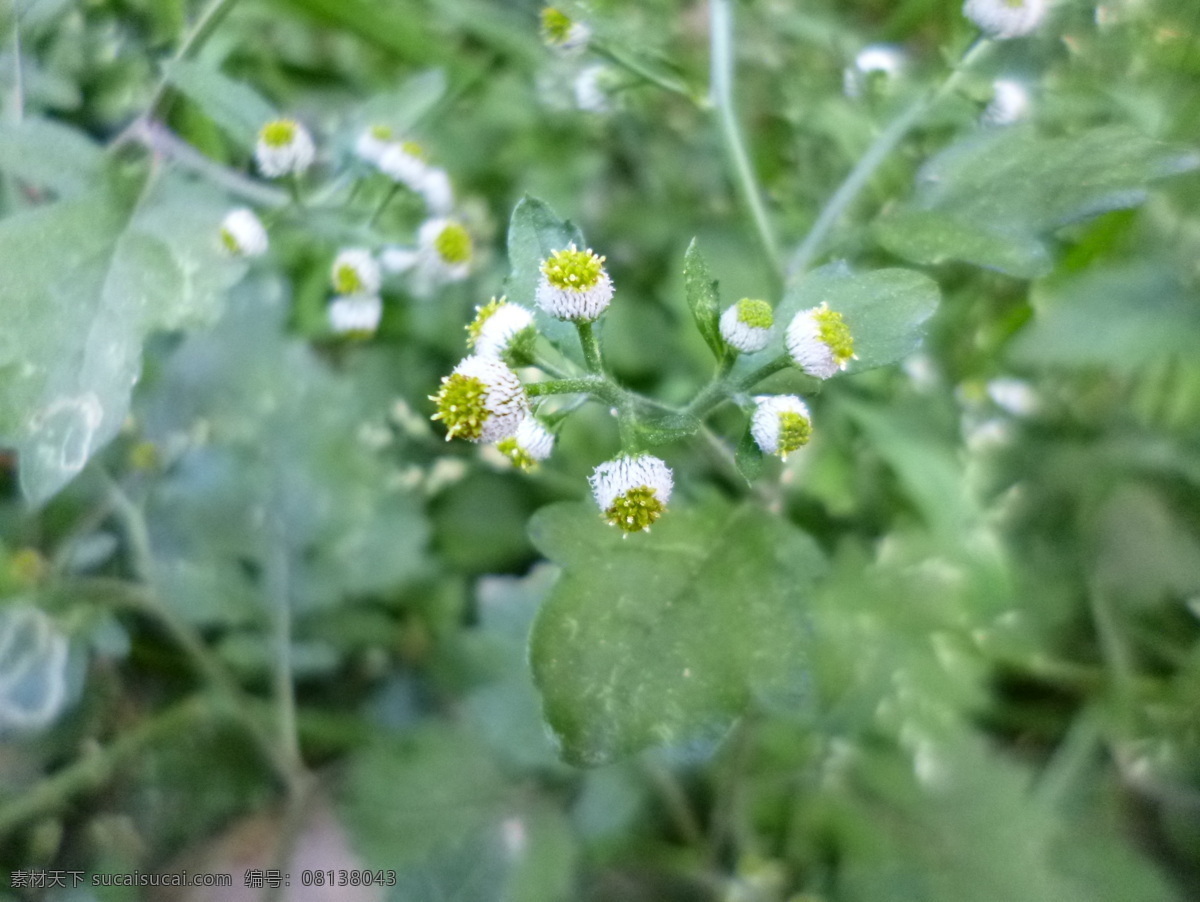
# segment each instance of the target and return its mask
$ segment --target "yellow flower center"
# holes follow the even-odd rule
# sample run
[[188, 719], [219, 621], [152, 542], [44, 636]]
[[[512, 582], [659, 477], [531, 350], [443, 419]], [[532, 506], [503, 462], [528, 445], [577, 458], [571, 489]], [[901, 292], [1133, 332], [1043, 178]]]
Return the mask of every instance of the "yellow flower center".
[[48, 571], [47, 562], [35, 548], [25, 547], [14, 552], [7, 563], [10, 577], [24, 586], [32, 586], [41, 581]]
[[482, 433], [482, 427], [491, 414], [486, 405], [487, 387], [479, 378], [456, 373], [443, 378], [439, 392], [430, 398], [436, 403], [437, 411], [430, 419], [442, 421], [447, 429], [448, 437], [460, 437], [470, 440], [478, 440]]
[[737, 321], [753, 328], [768, 329], [773, 325], [773, 310], [766, 301], [744, 298], [737, 303]]
[[504, 298], [493, 298], [486, 305], [476, 308], [477, 314], [474, 320], [465, 327], [468, 332], [468, 347], [474, 347], [478, 340], [486, 323], [506, 302]]
[[269, 147], [274, 148], [282, 148], [291, 144], [295, 139], [298, 127], [295, 121], [287, 119], [280, 119], [268, 123], [262, 127], [259, 136], [261, 141]]
[[400, 143], [401, 149], [408, 155], [418, 159], [424, 160], [427, 155], [425, 148], [417, 142], [412, 140], [406, 140]]
[[471, 258], [472, 248], [470, 236], [465, 227], [457, 223], [452, 223], [445, 226], [434, 241], [434, 248], [443, 261], [450, 264], [460, 264], [468, 262]]
[[779, 414], [778, 454], [783, 457], [797, 450], [809, 442], [811, 435], [811, 422], [800, 413], [793, 411], [787, 411]]
[[566, 41], [573, 23], [570, 17], [554, 7], [546, 7], [541, 12], [541, 26], [544, 39], [551, 44], [560, 44]]
[[357, 269], [348, 263], [342, 263], [335, 268], [332, 281], [335, 289], [339, 294], [348, 295], [359, 293], [366, 287]]
[[389, 126], [376, 124], [369, 127], [368, 131], [371, 137], [381, 141], [387, 141], [393, 138], [393, 131]]
[[542, 271], [550, 284], [556, 288], [577, 291], [585, 291], [596, 285], [601, 279], [605, 257], [597, 255], [589, 249], [581, 252], [572, 245], [568, 248], [556, 251], [542, 263]]
[[648, 486], [639, 486], [629, 490], [614, 500], [603, 516], [608, 523], [618, 527], [626, 532], [635, 532], [645, 530], [659, 518], [665, 510], [665, 505], [657, 496], [656, 490]]
[[227, 227], [221, 227], [219, 230], [220, 239], [224, 248], [231, 254], [238, 255], [242, 253], [242, 247], [232, 232]]
[[498, 451], [508, 457], [515, 466], [524, 471], [529, 471], [537, 467], [537, 461], [524, 449], [518, 444], [515, 438], [506, 438], [495, 444]]
[[841, 313], [829, 309], [824, 303], [814, 316], [818, 327], [818, 337], [831, 351], [837, 364], [841, 366], [854, 356], [854, 343], [850, 330]]

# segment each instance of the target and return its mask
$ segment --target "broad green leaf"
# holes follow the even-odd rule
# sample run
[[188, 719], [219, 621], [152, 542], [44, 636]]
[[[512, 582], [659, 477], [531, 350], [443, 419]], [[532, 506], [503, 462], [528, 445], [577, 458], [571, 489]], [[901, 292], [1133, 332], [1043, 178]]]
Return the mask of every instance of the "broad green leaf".
[[1069, 137], [1041, 137], [1031, 125], [981, 131], [953, 145], [928, 162], [921, 171], [913, 199], [884, 215], [875, 223], [876, 237], [887, 249], [909, 260], [929, 264], [956, 259], [1028, 279], [1046, 273], [1052, 265], [1046, 238], [1055, 228], [1108, 211], [1137, 206], [1145, 200], [1150, 182], [1200, 167], [1200, 155], [1156, 142], [1125, 126], [1106, 126]]
[[363, 107], [363, 116], [368, 123], [390, 126], [398, 135], [405, 135], [432, 111], [445, 95], [447, 90], [447, 77], [440, 68], [419, 73], [406, 80], [397, 90], [371, 98]]
[[508, 300], [534, 310], [538, 330], [562, 352], [581, 365], [583, 360], [576, 331], [572, 324], [550, 317], [534, 303], [542, 262], [553, 252], [573, 244], [582, 249], [586, 246], [581, 232], [572, 222], [561, 220], [545, 202], [526, 196], [515, 206], [510, 222], [507, 246], [511, 271], [505, 285], [505, 293]]
[[695, 238], [693, 238], [685, 254], [684, 265], [684, 275], [686, 298], [698, 330], [716, 357], [721, 358], [728, 352], [719, 330], [719, 302], [716, 281], [712, 277]]
[[904, 269], [887, 269], [858, 273], [841, 263], [835, 263], [808, 274], [789, 287], [775, 312], [776, 328], [771, 343], [763, 351], [739, 358], [737, 372], [747, 372], [785, 352], [784, 336], [788, 325], [796, 313], [825, 303], [843, 315], [854, 339], [855, 357], [845, 371], [851, 374], [897, 362], [918, 348], [925, 334], [927, 322], [937, 308], [941, 295], [936, 283], [921, 273]]
[[34, 505], [47, 500], [80, 471], [94, 453], [116, 434], [127, 414], [131, 388], [140, 375], [142, 339], [155, 330], [184, 328], [211, 322], [219, 313], [225, 289], [242, 275], [245, 265], [223, 253], [216, 235], [225, 207], [217, 196], [169, 175], [142, 190], [142, 197], [134, 203], [112, 186], [0, 221], [0, 306], [5, 312], [5, 329], [0, 341], [0, 442], [17, 448], [23, 492]]
[[805, 623], [806, 594], [823, 565], [821, 553], [807, 536], [753, 506], [734, 508], [715, 500], [703, 506], [669, 510], [652, 532], [623, 538], [585, 504], [559, 504], [541, 510], [529, 526], [534, 543], [565, 570], [539, 613], [530, 641], [530, 658], [546, 718], [568, 763], [597, 766], [651, 745], [678, 743], [722, 734], [736, 717], [756, 704], [792, 704], [805, 685], [807, 634]]
[[27, 118], [19, 122], [0, 122], [0, 169], [29, 186], [48, 189], [61, 197], [75, 196], [93, 186], [101, 171], [104, 156], [101, 149], [85, 134], [73, 128], [50, 120]]
[[1010, 352], [1021, 363], [1036, 366], [1105, 366], [1127, 371], [1173, 356], [1192, 357], [1200, 341], [1200, 299], [1173, 275], [1169, 266], [1151, 263], [1138, 263], [1122, 267], [1098, 267], [1062, 283], [1038, 287], [1032, 300], [1036, 316], [1015, 339]]
[[247, 84], [230, 78], [211, 65], [199, 61], [175, 60], [164, 64], [164, 76], [172, 85], [201, 108], [210, 119], [243, 147], [252, 147], [262, 126], [277, 117], [276, 111], [261, 95]]

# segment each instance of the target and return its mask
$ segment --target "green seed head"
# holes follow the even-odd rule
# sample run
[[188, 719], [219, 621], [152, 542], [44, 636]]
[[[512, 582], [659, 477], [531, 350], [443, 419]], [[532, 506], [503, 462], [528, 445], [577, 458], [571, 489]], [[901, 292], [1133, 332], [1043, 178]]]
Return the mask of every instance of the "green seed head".
[[259, 135], [260, 140], [270, 148], [280, 148], [289, 146], [295, 139], [297, 132], [297, 124], [294, 120], [286, 119], [280, 119], [269, 122], [261, 128]]
[[578, 291], [586, 291], [598, 283], [602, 275], [605, 257], [597, 255], [590, 250], [580, 251], [572, 244], [569, 248], [556, 251], [542, 263], [542, 271], [550, 284], [556, 288]]
[[829, 309], [823, 304], [814, 317], [818, 326], [818, 334], [820, 339], [831, 351], [837, 364], [841, 366], [854, 356], [854, 343], [850, 330], [841, 313]]
[[529, 471], [537, 467], [537, 461], [519, 446], [515, 438], [507, 438], [497, 443], [496, 447], [498, 451], [508, 457], [515, 466], [524, 471]]
[[469, 262], [472, 254], [472, 245], [470, 236], [465, 227], [457, 223], [450, 223], [443, 228], [434, 241], [434, 248], [442, 260], [449, 264], [460, 264]]
[[636, 532], [648, 529], [665, 511], [665, 506], [657, 496], [656, 489], [646, 486], [641, 486], [630, 489], [615, 499], [603, 515], [606, 521], [626, 532]]
[[738, 321], [750, 327], [762, 329], [770, 329], [773, 324], [773, 310], [766, 301], [744, 298], [737, 303], [737, 317]]
[[778, 454], [783, 457], [797, 450], [809, 442], [812, 430], [810, 420], [798, 412], [788, 411], [780, 414], [779, 419]]
[[560, 44], [566, 41], [573, 23], [570, 17], [554, 7], [546, 7], [541, 12], [541, 27], [544, 40], [548, 43], [554, 45]]
[[486, 408], [487, 388], [479, 378], [456, 373], [443, 378], [439, 392], [430, 398], [436, 405], [437, 411], [430, 419], [441, 420], [447, 429], [447, 438], [458, 437], [474, 441], [480, 438], [484, 424], [490, 415], [490, 411]]
[[504, 298], [492, 298], [487, 304], [476, 308], [477, 314], [474, 320], [465, 327], [468, 332], [468, 346], [473, 348], [477, 342], [487, 321], [507, 302]]

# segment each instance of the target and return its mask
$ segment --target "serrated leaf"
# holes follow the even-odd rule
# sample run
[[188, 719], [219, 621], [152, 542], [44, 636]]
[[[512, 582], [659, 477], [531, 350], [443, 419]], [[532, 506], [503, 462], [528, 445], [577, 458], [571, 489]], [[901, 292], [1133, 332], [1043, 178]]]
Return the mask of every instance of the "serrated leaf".
[[146, 190], [137, 204], [112, 186], [0, 221], [0, 305], [5, 311], [5, 329], [0, 341], [0, 441], [19, 450], [21, 483], [26, 497], [36, 505], [48, 499], [80, 471], [94, 453], [116, 434], [128, 412], [131, 388], [140, 374], [142, 341], [152, 330], [184, 328], [210, 322], [219, 313], [225, 289], [243, 274], [245, 265], [223, 253], [215, 235], [226, 208], [219, 197], [168, 175]]
[[712, 277], [696, 240], [694, 237], [686, 251], [684, 261], [684, 278], [686, 299], [698, 329], [715, 356], [720, 359], [728, 352], [719, 330], [719, 301], [716, 281]]
[[256, 91], [247, 84], [230, 78], [215, 68], [203, 62], [188, 60], [175, 60], [164, 64], [164, 77], [179, 91], [199, 106], [211, 120], [244, 148], [253, 147], [262, 125], [278, 117], [275, 109]]
[[511, 272], [505, 284], [505, 294], [508, 300], [533, 310], [538, 331], [555, 345], [559, 350], [582, 367], [584, 362], [576, 330], [572, 324], [550, 317], [535, 304], [535, 297], [542, 262], [553, 252], [564, 248], [573, 243], [582, 250], [586, 245], [582, 234], [572, 222], [563, 220], [543, 201], [526, 196], [515, 206], [510, 222], [507, 246]]
[[26, 118], [19, 122], [0, 122], [0, 169], [27, 185], [50, 190], [61, 197], [75, 196], [92, 187], [100, 174], [103, 162], [103, 152], [87, 135], [73, 128], [49, 120]]
[[922, 168], [913, 199], [884, 215], [875, 224], [876, 238], [890, 251], [915, 262], [930, 264], [956, 259], [1028, 279], [1047, 273], [1052, 264], [1046, 236], [1058, 227], [1108, 211], [1136, 206], [1146, 199], [1149, 182], [1200, 167], [1200, 154], [1171, 147], [1150, 139], [1125, 126], [1108, 126], [1064, 138], [1041, 137], [1031, 125], [977, 132], [940, 153]]
[[847, 368], [846, 373], [855, 373], [897, 362], [918, 348], [925, 334], [927, 322], [936, 310], [941, 296], [937, 284], [926, 275], [907, 269], [886, 269], [860, 273], [853, 271], [843, 263], [834, 263], [806, 275], [799, 281], [789, 286], [775, 312], [776, 328], [770, 344], [762, 351], [739, 358], [735, 374], [747, 372], [786, 352], [784, 336], [788, 324], [796, 313], [825, 303], [843, 315], [854, 339], [855, 357]]
[[714, 500], [703, 507], [669, 511], [651, 532], [628, 537], [603, 524], [592, 506], [561, 503], [539, 511], [529, 527], [536, 546], [565, 570], [536, 618], [530, 642], [530, 658], [546, 718], [568, 763], [597, 766], [651, 745], [679, 743], [722, 734], [736, 717], [756, 703], [796, 698], [806, 682], [805, 594], [824, 564], [821, 554], [809, 537], [751, 505], [735, 508]]

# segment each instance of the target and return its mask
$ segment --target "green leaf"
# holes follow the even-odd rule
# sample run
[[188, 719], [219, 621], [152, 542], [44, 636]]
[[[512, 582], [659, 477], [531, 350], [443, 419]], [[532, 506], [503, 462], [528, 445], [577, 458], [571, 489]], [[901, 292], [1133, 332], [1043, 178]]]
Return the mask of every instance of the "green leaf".
[[669, 511], [650, 534], [623, 535], [603, 524], [593, 507], [580, 504], [558, 504], [539, 511], [529, 527], [534, 542], [550, 559], [566, 568], [535, 621], [530, 643], [530, 658], [546, 718], [568, 763], [597, 766], [651, 745], [676, 743], [721, 735], [735, 718], [755, 704], [793, 703], [806, 683], [805, 595], [824, 563], [818, 548], [806, 535], [753, 506], [734, 508], [715, 500], [701, 507]]
[[584, 362], [574, 324], [553, 318], [536, 306], [535, 297], [542, 262], [553, 252], [564, 248], [573, 243], [582, 250], [586, 245], [582, 234], [572, 222], [563, 220], [543, 201], [525, 195], [514, 208], [508, 232], [508, 253], [511, 270], [505, 286], [505, 294], [508, 300], [534, 310], [537, 329], [562, 352], [582, 366]]
[[907, 269], [885, 269], [856, 274], [843, 263], [834, 263], [808, 274], [788, 288], [776, 311], [776, 333], [765, 350], [739, 358], [735, 373], [747, 372], [786, 352], [784, 336], [787, 326], [796, 313], [825, 303], [843, 315], [854, 339], [855, 357], [847, 368], [846, 373], [855, 373], [897, 362], [918, 348], [925, 334], [927, 322], [936, 310], [940, 299], [937, 283], [923, 274]]
[[681, 413], [664, 414], [652, 408], [648, 414], [639, 409], [638, 427], [640, 437], [651, 447], [675, 442], [692, 436], [700, 429], [701, 423], [696, 417]]
[[446, 95], [447, 81], [445, 73], [439, 68], [418, 73], [407, 80], [395, 91], [373, 97], [363, 106], [362, 113], [364, 120], [371, 124], [387, 125], [398, 135], [406, 135], [423, 119], [427, 116]]
[[1031, 125], [981, 131], [955, 144], [929, 161], [921, 171], [913, 199], [884, 215], [875, 224], [876, 238], [890, 251], [915, 262], [933, 264], [956, 259], [1027, 279], [1047, 273], [1053, 264], [1045, 236], [1058, 227], [1109, 211], [1137, 206], [1146, 199], [1149, 182], [1198, 168], [1200, 155], [1159, 143], [1125, 126], [1107, 126], [1065, 138], [1041, 137]]
[[211, 322], [219, 312], [225, 289], [242, 275], [245, 265], [222, 252], [216, 233], [226, 209], [219, 197], [168, 175], [146, 189], [138, 202], [132, 203], [123, 191], [111, 187], [0, 220], [0, 307], [5, 310], [5, 329], [0, 341], [0, 442], [18, 449], [22, 487], [27, 498], [36, 505], [48, 499], [80, 471], [95, 452], [117, 433], [128, 412], [131, 388], [140, 374], [142, 339], [155, 330], [184, 328]]
[[750, 485], [758, 478], [762, 471], [765, 459], [763, 454], [752, 434], [748, 423], [746, 429], [736, 448], [735, 461], [738, 470]]
[[685, 254], [684, 263], [684, 275], [686, 298], [697, 327], [705, 341], [719, 360], [728, 352], [719, 330], [719, 319], [720, 315], [717, 282], [712, 278], [696, 239], [692, 239]]
[[0, 168], [28, 186], [49, 189], [61, 197], [75, 196], [92, 187], [100, 174], [103, 161], [103, 152], [85, 133], [53, 121], [27, 117], [19, 122], [0, 122]]
[[204, 62], [187, 60], [175, 60], [164, 64], [164, 77], [179, 91], [199, 106], [210, 119], [243, 147], [253, 147], [262, 126], [277, 117], [277, 112], [260, 94], [248, 85], [230, 78]]

